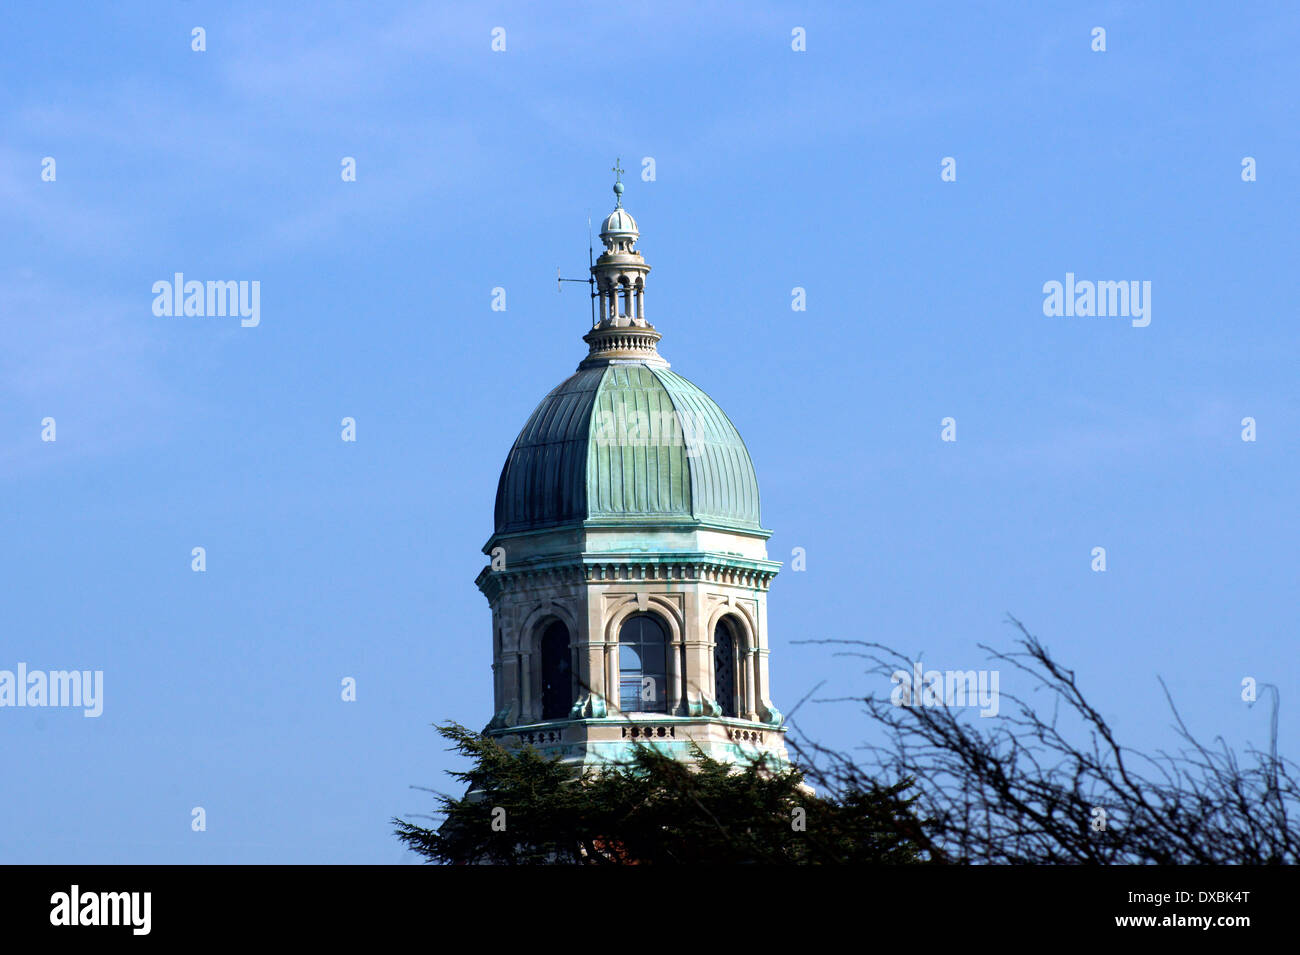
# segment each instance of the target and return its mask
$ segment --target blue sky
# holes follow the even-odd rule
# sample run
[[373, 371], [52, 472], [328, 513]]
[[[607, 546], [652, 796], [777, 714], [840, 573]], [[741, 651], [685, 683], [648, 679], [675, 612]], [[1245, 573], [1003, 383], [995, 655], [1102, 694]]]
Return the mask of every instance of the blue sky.
[[[1243, 676], [1281, 687], [1281, 749], [1294, 755], [1300, 716], [1297, 649], [1297, 214], [1300, 15], [1292, 4], [710, 4], [256, 5], [188, 2], [14, 8], [0, 34], [0, 318], [0, 669], [103, 669], [104, 715], [92, 720], [70, 709], [1, 709], [0, 862], [407, 862], [388, 820], [426, 811], [452, 760], [429, 724], [450, 718], [479, 727], [491, 716], [489, 609], [475, 587], [501, 463], [534, 404], [578, 364], [589, 310], [579, 285], [556, 294], [555, 268], [583, 275], [587, 219], [608, 213], [613, 158], [621, 156], [648, 263], [647, 307], [666, 358], [728, 410], [756, 461], [773, 558], [806, 548], [807, 571], [780, 574], [769, 596], [775, 702], [785, 710], [823, 679], [822, 697], [889, 691], [806, 639], [880, 640], [946, 670], [986, 667], [979, 643], [1009, 646], [1008, 611], [1046, 640], [1125, 739], [1148, 749], [1175, 745], [1157, 676], [1163, 676], [1194, 731], [1266, 747], [1268, 712], [1240, 701]], [[194, 279], [260, 281], [262, 322], [153, 315], [151, 286], [179, 271]], [[1043, 285], [1070, 272], [1081, 279], [1151, 281], [1151, 322], [1043, 315]], [[797, 715], [804, 731], [846, 749], [872, 737], [852, 705], [808, 704]], [[192, 547], [207, 548], [207, 572], [190, 571]], [[342, 417], [356, 418], [357, 442], [340, 441]], [[357, 182], [341, 181], [342, 157], [356, 157]], [[357, 702], [340, 700], [341, 678], [357, 680]], [[791, 310], [791, 288], [807, 289], [807, 312]], [[957, 181], [940, 181], [942, 157], [956, 159]], [[490, 310], [492, 288], [507, 289], [507, 311]], [[194, 806], [207, 810], [207, 831], [190, 831]], [[1091, 570], [1093, 547], [1106, 547], [1107, 572]], [[1257, 441], [1241, 441], [1243, 417], [1257, 419]], [[945, 416], [957, 420], [957, 441], [939, 440]], [[1245, 156], [1256, 158], [1258, 181], [1241, 181]], [[44, 417], [56, 418], [57, 441], [40, 440]], [[1090, 49], [1095, 26], [1107, 29], [1105, 53]], [[807, 51], [791, 50], [793, 28], [806, 29]]]

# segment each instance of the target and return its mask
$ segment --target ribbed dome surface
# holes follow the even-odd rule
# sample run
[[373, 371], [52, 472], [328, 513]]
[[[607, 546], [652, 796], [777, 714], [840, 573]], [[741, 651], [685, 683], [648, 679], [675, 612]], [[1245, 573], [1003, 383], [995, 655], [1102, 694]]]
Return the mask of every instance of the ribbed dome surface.
[[511, 533], [591, 520], [635, 523], [700, 522], [728, 527], [760, 528], [758, 484], [751, 459], [737, 431], [716, 403], [690, 382], [666, 369], [631, 361], [581, 370], [544, 397], [525, 424], [503, 468], [496, 499], [496, 533]]
[[625, 210], [620, 207], [614, 210], [602, 223], [600, 235], [622, 234], [639, 235], [637, 224], [631, 215]]

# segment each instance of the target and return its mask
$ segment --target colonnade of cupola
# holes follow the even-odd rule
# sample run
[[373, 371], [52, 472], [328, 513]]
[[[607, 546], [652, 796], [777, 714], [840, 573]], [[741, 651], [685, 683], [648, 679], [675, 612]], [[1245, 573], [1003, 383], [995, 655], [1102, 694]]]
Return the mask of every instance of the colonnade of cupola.
[[612, 275], [605, 273], [597, 277], [597, 292], [599, 297], [598, 324], [607, 327], [628, 326], [644, 326], [648, 324], [645, 314], [644, 293], [644, 276], [633, 276], [623, 273]]

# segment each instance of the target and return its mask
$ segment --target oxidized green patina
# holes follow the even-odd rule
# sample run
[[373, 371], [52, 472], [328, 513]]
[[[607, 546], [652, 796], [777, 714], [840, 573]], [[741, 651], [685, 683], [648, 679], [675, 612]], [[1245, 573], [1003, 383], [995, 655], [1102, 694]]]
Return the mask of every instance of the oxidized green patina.
[[544, 397], [525, 424], [504, 466], [498, 488], [495, 513], [496, 534], [509, 534], [586, 521], [629, 523], [697, 523], [731, 529], [760, 530], [759, 493], [754, 467], [743, 441], [727, 416], [701, 389], [664, 367], [627, 361], [580, 370]]

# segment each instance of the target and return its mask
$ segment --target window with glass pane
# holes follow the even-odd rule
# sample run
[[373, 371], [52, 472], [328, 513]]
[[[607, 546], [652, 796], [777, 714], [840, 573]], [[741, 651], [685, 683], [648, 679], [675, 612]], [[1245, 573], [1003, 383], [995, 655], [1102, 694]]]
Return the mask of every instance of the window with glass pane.
[[568, 631], [564, 624], [557, 621], [551, 624], [544, 633], [541, 644], [542, 660], [542, 687], [543, 719], [548, 720], [566, 718], [572, 705], [572, 666]]
[[662, 625], [651, 615], [637, 614], [627, 619], [619, 632], [620, 709], [626, 712], [667, 712], [667, 635]]
[[730, 717], [737, 717], [736, 690], [736, 663], [735, 642], [730, 625], [724, 620], [720, 620], [715, 628], [714, 643], [714, 666], [716, 698], [723, 716]]

